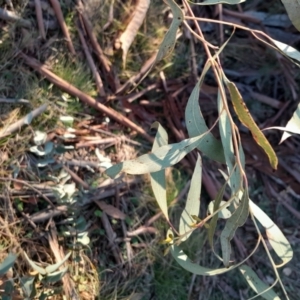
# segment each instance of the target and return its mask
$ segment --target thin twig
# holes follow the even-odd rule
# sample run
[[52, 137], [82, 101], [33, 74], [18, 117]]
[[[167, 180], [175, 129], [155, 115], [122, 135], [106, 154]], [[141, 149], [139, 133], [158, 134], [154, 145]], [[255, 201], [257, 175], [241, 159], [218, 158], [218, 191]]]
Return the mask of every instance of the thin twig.
[[81, 28], [79, 24], [77, 24], [77, 27], [80, 40], [89, 65], [95, 80], [96, 85], [100, 96], [105, 97], [106, 95], [103, 84], [102, 80], [97, 69], [91, 54], [89, 50], [83, 33]]
[[35, 0], [35, 8], [37, 20], [38, 23], [39, 33], [42, 39], [45, 40], [46, 37], [44, 25], [42, 11], [40, 0]]
[[97, 56], [102, 68], [107, 77], [107, 79], [112, 90], [114, 92], [118, 89], [118, 85], [119, 85], [118, 81], [115, 77], [111, 68], [111, 65], [109, 61], [104, 54], [98, 42], [94, 32], [93, 27], [86, 14], [84, 11], [84, 8], [82, 3], [81, 0], [78, 0], [78, 11], [82, 18], [82, 22], [84, 23], [84, 26], [88, 35], [94, 50]]
[[37, 193], [39, 195], [47, 202], [53, 207], [51, 208], [55, 208], [55, 207], [51, 200], [46, 196], [38, 190], [35, 188], [29, 183], [23, 180], [21, 180], [13, 178], [6, 178], [0, 177], [0, 181], [11, 181], [22, 184], [27, 186]]
[[145, 138], [152, 143], [154, 138], [147, 134], [145, 130], [137, 125], [126, 117], [117, 112], [110, 108], [96, 101], [95, 99], [81, 91], [72, 85], [68, 82], [62, 79], [50, 71], [46, 66], [41, 64], [36, 60], [28, 56], [23, 53], [18, 54], [23, 58], [28, 65], [33, 68], [48, 79], [51, 82], [56, 85], [60, 88], [72, 95], [79, 98], [81, 101], [98, 110], [106, 114], [111, 118], [124, 125], [141, 134]]
[[15, 123], [5, 128], [0, 131], [0, 138], [2, 138], [11, 134], [18, 130], [24, 125], [29, 124], [33, 118], [35, 118], [41, 114], [47, 109], [48, 105], [49, 104], [44, 104], [42, 105], [28, 114], [26, 116], [19, 120]]
[[73, 55], [77, 55], [76, 54], [72, 41], [70, 37], [69, 31], [66, 24], [64, 20], [63, 14], [61, 9], [60, 4], [58, 0], [50, 0], [51, 3], [56, 16], [61, 28], [66, 39], [67, 44], [70, 51]]

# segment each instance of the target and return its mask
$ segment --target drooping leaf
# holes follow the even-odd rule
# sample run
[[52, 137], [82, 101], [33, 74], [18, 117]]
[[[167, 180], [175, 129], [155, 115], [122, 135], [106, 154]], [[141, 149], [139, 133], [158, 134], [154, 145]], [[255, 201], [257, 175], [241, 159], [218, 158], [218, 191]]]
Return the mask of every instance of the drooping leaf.
[[[209, 224], [208, 237], [209, 244], [214, 252], [213, 238], [215, 233], [216, 227], [217, 226], [218, 214], [217, 214], [213, 216]], [[214, 212], [219, 208], [222, 201], [225, 190], [227, 183], [226, 181], [225, 183], [218, 192], [218, 193], [214, 201], [214, 203], [213, 212]]]
[[61, 266], [65, 263], [70, 256], [71, 254], [71, 252], [69, 252], [61, 261], [55, 264], [47, 266], [45, 269], [48, 274], [50, 274], [58, 270], [60, 267]]
[[239, 269], [242, 274], [251, 288], [258, 294], [265, 299], [270, 300], [280, 300], [280, 299], [275, 292], [271, 289], [265, 292], [266, 293], [261, 293], [263, 292], [269, 288], [269, 286], [264, 283], [251, 268], [246, 265], [243, 265], [239, 267]]
[[[172, 255], [179, 265], [186, 270], [194, 274], [206, 276], [212, 276], [220, 274], [225, 273], [235, 268], [237, 266], [232, 266], [228, 268], [219, 268], [213, 269], [201, 266], [196, 263], [192, 262], [189, 258], [180, 247], [174, 243], [170, 245], [170, 251]], [[169, 229], [167, 236], [173, 235], [172, 231], [170, 230]]]
[[24, 294], [28, 299], [33, 299], [36, 294], [35, 285], [34, 286], [35, 277], [30, 276], [20, 277], [20, 284]]
[[[287, 131], [291, 131], [292, 130], [297, 133], [300, 134], [300, 103], [299, 103], [296, 110], [295, 111], [292, 117], [288, 122], [285, 128]], [[284, 132], [282, 137], [280, 141], [280, 143], [281, 143], [289, 137], [292, 135], [287, 132]]]
[[[272, 39], [272, 41], [283, 54], [291, 58], [300, 62], [300, 52], [294, 48], [293, 47], [281, 42], [274, 39]], [[299, 12], [298, 13], [299, 15]], [[300, 21], [300, 18], [299, 19]]]
[[170, 27], [164, 38], [162, 43], [159, 48], [154, 64], [155, 64], [171, 54], [175, 46], [176, 41], [176, 37], [177, 31], [179, 27], [183, 21], [184, 18], [182, 10], [180, 8], [174, 0], [164, 0], [164, 2], [168, 4], [170, 7], [172, 11], [173, 19]]
[[180, 218], [179, 229], [179, 235], [185, 235], [181, 238], [181, 242], [187, 240], [192, 233], [191, 229], [191, 225], [194, 221], [193, 215], [198, 216], [200, 211], [200, 198], [201, 190], [202, 168], [202, 164], [201, 157], [198, 153], [198, 156], [194, 171], [192, 178], [191, 183], [186, 202], [185, 207], [182, 213]]
[[47, 273], [45, 269], [39, 266], [27, 256], [26, 252], [24, 252], [24, 255], [31, 267], [40, 274], [42, 275], [46, 275]]
[[220, 54], [224, 49], [234, 34], [234, 29], [231, 35], [223, 44], [213, 56], [211, 60], [207, 61], [204, 67], [201, 75], [190, 96], [186, 107], [185, 114], [185, 120], [187, 129], [190, 137], [197, 136], [204, 133], [207, 133], [205, 139], [199, 143], [198, 149], [210, 158], [214, 160], [222, 163], [226, 162], [222, 145], [222, 143], [213, 137], [206, 124], [200, 109], [199, 102], [199, 97], [200, 89], [204, 80], [206, 74], [210, 68], [212, 63], [215, 63], [215, 60]]
[[118, 164], [113, 166], [107, 170], [106, 169], [106, 174], [112, 178], [121, 172], [124, 172], [130, 174], [144, 174], [156, 172], [164, 169], [173, 165], [177, 163], [185, 156], [190, 152], [197, 147], [201, 139], [205, 137], [205, 133], [203, 135], [192, 138], [186, 139], [178, 143], [166, 145], [161, 147], [149, 154], [145, 154], [133, 160], [129, 160]]
[[193, 4], [200, 5], [214, 5], [223, 3], [232, 5], [241, 3], [247, 1], [245, 0], [203, 0], [205, 1], [198, 3], [200, 2], [195, 3], [197, 2], [189, 1], [189, 2]]
[[164, 0], [164, 2], [170, 6], [172, 12], [173, 18], [171, 25], [169, 29], [165, 35], [163, 40], [160, 46], [157, 54], [155, 59], [153, 63], [146, 73], [144, 75], [139, 81], [137, 85], [139, 85], [144, 79], [151, 71], [155, 64], [167, 57], [171, 54], [175, 47], [176, 42], [176, 38], [177, 32], [180, 26], [184, 19], [184, 16], [182, 11], [175, 1], [173, 0]]
[[245, 126], [249, 129], [254, 139], [259, 146], [261, 146], [267, 155], [270, 163], [273, 169], [277, 169], [278, 159], [272, 147], [253, 119], [243, 100], [241, 95], [238, 90], [235, 84], [227, 79], [225, 74], [223, 78], [229, 90], [234, 109], [239, 119], [242, 123]]
[[222, 232], [220, 238], [221, 243], [222, 253], [223, 262], [225, 267], [228, 267], [229, 265], [231, 250], [231, 246], [230, 242], [234, 235], [237, 228], [243, 225], [246, 221], [248, 217], [249, 211], [249, 199], [247, 187], [244, 192], [239, 205], [232, 215], [227, 221], [225, 227]]
[[65, 274], [67, 273], [68, 269], [68, 267], [66, 267], [62, 270], [58, 271], [48, 274], [42, 279], [47, 283], [53, 283], [57, 282], [62, 279]]
[[[224, 151], [225, 158], [228, 172], [231, 175], [229, 179], [230, 183], [229, 185], [231, 189], [231, 195], [235, 195], [240, 190], [243, 181], [241, 171], [237, 165], [236, 159], [233, 146], [232, 137], [232, 130], [230, 121], [221, 96], [220, 89], [218, 95], [218, 101], [219, 123], [219, 127], [221, 139]], [[239, 144], [239, 149], [241, 164], [244, 170], [244, 156], [242, 147]], [[222, 86], [222, 87], [224, 91], [224, 87]]]
[[14, 264], [14, 263], [16, 260], [17, 256], [15, 254], [11, 253], [8, 254], [8, 255], [0, 265], [0, 276], [1, 276], [5, 275], [8, 271]]
[[296, 29], [298, 29], [299, 32], [300, 30], [300, 17], [299, 19], [300, 11], [300, 1], [298, 0], [282, 0], [282, 2], [284, 5], [289, 17]]
[[207, 67], [203, 72], [201, 77], [195, 86], [188, 100], [185, 111], [185, 118], [186, 126], [188, 131], [189, 137], [194, 137], [202, 134], [207, 132], [206, 136], [199, 144], [197, 148], [206, 155], [210, 158], [221, 163], [225, 163], [225, 159], [223, 150], [222, 143], [215, 138], [208, 128], [203, 117], [199, 104], [199, 97], [200, 89], [204, 79], [204, 75], [208, 69]]
[[[155, 197], [158, 204], [160, 208], [167, 220], [169, 220], [167, 203], [166, 186], [165, 170], [161, 170], [150, 174], [151, 186]], [[164, 128], [163, 128], [159, 122], [155, 122], [152, 126], [152, 128], [157, 128], [157, 131], [153, 145], [152, 150], [153, 151], [157, 150], [160, 147], [168, 144], [168, 137], [167, 133]]]
[[281, 266], [287, 263], [292, 259], [293, 255], [293, 251], [289, 242], [284, 235], [277, 225], [269, 218], [267, 214], [260, 209], [255, 203], [250, 200], [250, 209], [255, 217], [266, 230], [266, 235], [268, 239], [270, 244], [274, 250], [276, 254], [280, 257], [283, 262]]

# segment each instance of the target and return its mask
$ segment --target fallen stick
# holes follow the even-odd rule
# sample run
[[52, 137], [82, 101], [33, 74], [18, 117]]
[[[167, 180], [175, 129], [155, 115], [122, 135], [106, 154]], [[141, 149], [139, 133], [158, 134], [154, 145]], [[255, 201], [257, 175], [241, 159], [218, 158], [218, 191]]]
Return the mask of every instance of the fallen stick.
[[68, 82], [62, 79], [50, 71], [46, 66], [41, 64], [36, 60], [28, 56], [23, 53], [18, 54], [23, 58], [27, 65], [31, 67], [44, 76], [51, 82], [74, 97], [78, 97], [81, 101], [98, 110], [104, 113], [109, 117], [139, 133], [145, 138], [153, 144], [154, 138], [147, 134], [145, 130], [134, 123], [131, 120], [110, 108], [96, 101], [95, 99], [81, 91], [77, 88], [72, 85]]
[[48, 105], [49, 104], [44, 104], [42, 105], [28, 114], [24, 117], [13, 124], [7, 127], [2, 129], [0, 132], [0, 138], [7, 136], [20, 129], [23, 125], [30, 124], [32, 119], [38, 116], [43, 113], [46, 109]]
[[112, 90], [114, 92], [117, 90], [118, 86], [118, 82], [116, 82], [115, 77], [112, 71], [109, 60], [107, 59], [102, 50], [98, 42], [94, 32], [93, 29], [92, 25], [85, 13], [83, 5], [81, 1], [78, 1], [78, 11], [81, 17], [80, 20], [82, 24], [82, 27], [84, 27], [89, 37], [90, 41], [99, 61], [101, 64], [103, 70], [107, 77], [107, 79]]
[[65, 37], [67, 42], [68, 47], [70, 51], [73, 55], [77, 55], [76, 54], [72, 41], [70, 37], [69, 31], [64, 20], [63, 14], [58, 0], [50, 0], [51, 3], [54, 11], [56, 15], [58, 21]]
[[100, 96], [104, 97], [106, 96], [101, 78], [95, 64], [91, 54], [89, 50], [83, 33], [81, 28], [79, 24], [77, 24], [77, 27], [80, 40], [85, 54], [89, 65], [95, 80], [96, 85]]
[[40, 0], [35, 0], [35, 6], [36, 14], [38, 25], [39, 33], [42, 39], [45, 40], [46, 36], [45, 31], [44, 24], [43, 20], [42, 9], [41, 5]]

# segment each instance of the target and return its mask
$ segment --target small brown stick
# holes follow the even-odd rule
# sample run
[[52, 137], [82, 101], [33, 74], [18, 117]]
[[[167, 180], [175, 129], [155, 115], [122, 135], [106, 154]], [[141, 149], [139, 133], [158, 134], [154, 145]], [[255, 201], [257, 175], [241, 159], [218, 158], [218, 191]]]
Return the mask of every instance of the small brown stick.
[[109, 242], [109, 246], [115, 259], [118, 264], [122, 264], [123, 262], [122, 256], [119, 248], [115, 241], [116, 234], [113, 230], [113, 229], [105, 212], [102, 212], [101, 218], [103, 226], [105, 230], [107, 235], [106, 236]]
[[15, 123], [5, 128], [0, 131], [0, 138], [7, 136], [20, 129], [23, 125], [28, 124], [30, 123], [32, 119], [38, 116], [43, 113], [46, 109], [48, 105], [49, 104], [44, 104], [42, 105], [28, 114], [24, 117]]
[[51, 82], [57, 86], [71, 95], [79, 98], [83, 102], [96, 109], [104, 113], [109, 117], [139, 133], [145, 138], [152, 143], [154, 139], [146, 133], [146, 131], [124, 116], [110, 108], [96, 101], [95, 99], [81, 91], [72, 85], [68, 82], [62, 79], [50, 71], [46, 66], [41, 64], [36, 60], [28, 56], [21, 52], [20, 55], [25, 61], [28, 65], [37, 71], [44, 76]]
[[87, 190], [91, 189], [90, 188], [88, 184], [83, 180], [75, 173], [67, 167], [65, 166], [63, 166], [63, 168], [72, 178], [75, 182], [81, 185]]
[[54, 208], [49, 208], [43, 211], [38, 212], [30, 216], [28, 216], [32, 222], [37, 223], [45, 222], [46, 221], [50, 219], [68, 212], [68, 211], [70, 208], [66, 205], [62, 205]]
[[35, 0], [35, 8], [37, 20], [38, 23], [39, 33], [42, 39], [45, 40], [46, 37], [44, 25], [42, 11], [40, 0]]
[[39, 195], [47, 202], [53, 207], [51, 208], [55, 208], [55, 207], [51, 200], [38, 190], [35, 188], [29, 183], [23, 180], [16, 179], [12, 178], [8, 178], [0, 177], [0, 181], [12, 181], [18, 183], [23, 184], [27, 186], [37, 193]]
[[85, 27], [86, 31], [88, 35], [94, 50], [98, 58], [98, 59], [102, 66], [104, 73], [105, 71], [110, 86], [114, 93], [116, 91], [118, 87], [118, 83], [116, 82], [115, 77], [112, 71], [111, 66], [109, 61], [105, 56], [98, 42], [94, 32], [93, 29], [92, 25], [85, 13], [83, 5], [81, 1], [82, 0], [78, 0], [78, 11], [81, 16], [82, 22], [82, 26]]
[[89, 50], [83, 33], [81, 29], [79, 24], [77, 24], [77, 27], [80, 40], [89, 65], [94, 77], [97, 88], [98, 91], [100, 96], [105, 97], [106, 95], [105, 91], [104, 90], [103, 83], [95, 64], [91, 54]]
[[58, 0], [50, 0], [51, 3], [54, 11], [56, 15], [58, 21], [65, 37], [67, 42], [68, 47], [70, 51], [73, 55], [76, 55], [76, 53], [72, 42], [70, 36], [69, 31], [64, 20], [63, 14]]

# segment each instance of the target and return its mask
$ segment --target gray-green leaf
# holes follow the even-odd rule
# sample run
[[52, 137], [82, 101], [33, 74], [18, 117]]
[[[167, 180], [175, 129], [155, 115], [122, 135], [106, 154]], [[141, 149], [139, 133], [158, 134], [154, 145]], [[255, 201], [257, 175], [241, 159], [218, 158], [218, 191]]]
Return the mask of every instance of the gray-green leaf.
[[185, 207], [180, 217], [179, 232], [180, 235], [185, 235], [181, 238], [181, 242], [187, 240], [192, 233], [191, 228], [191, 224], [194, 223], [194, 218], [193, 220], [192, 215], [199, 216], [200, 206], [201, 183], [202, 175], [202, 164], [201, 157], [198, 153], [198, 157], [192, 178], [190, 187]]
[[[161, 170], [150, 174], [151, 186], [155, 197], [158, 204], [160, 208], [167, 220], [169, 220], [167, 203], [166, 186], [165, 170]], [[153, 151], [157, 150], [160, 147], [168, 144], [168, 137], [167, 133], [164, 128], [163, 128], [159, 122], [155, 122], [152, 126], [152, 128], [157, 128], [157, 131], [153, 145], [152, 150]]]

